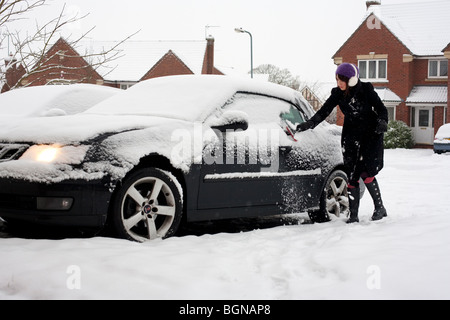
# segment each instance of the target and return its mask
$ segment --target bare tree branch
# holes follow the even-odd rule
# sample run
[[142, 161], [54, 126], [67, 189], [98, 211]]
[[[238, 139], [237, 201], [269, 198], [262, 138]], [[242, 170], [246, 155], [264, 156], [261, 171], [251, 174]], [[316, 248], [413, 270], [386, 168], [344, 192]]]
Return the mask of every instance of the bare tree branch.
[[268, 64], [263, 64], [252, 70], [256, 74], [265, 74], [269, 76], [268, 82], [271, 82], [289, 87], [293, 89], [298, 90], [300, 85], [299, 76], [295, 77], [291, 74], [289, 70], [285, 69], [281, 69], [274, 65]]
[[[35, 84], [39, 81], [41, 76], [55, 75], [55, 80], [57, 77], [57, 73], [68, 75], [75, 75], [77, 70], [84, 70], [86, 74], [90, 70], [94, 70], [98, 77], [98, 70], [103, 69], [112, 71], [114, 67], [109, 65], [111, 63], [122, 56], [119, 46], [139, 32], [134, 33], [120, 41], [110, 48], [106, 50], [104, 49], [98, 52], [89, 52], [72, 54], [60, 51], [50, 54], [49, 51], [59, 38], [64, 28], [87, 17], [88, 14], [80, 16], [78, 14], [67, 18], [65, 14], [66, 10], [65, 4], [57, 17], [41, 25], [36, 24], [35, 31], [31, 34], [24, 35], [20, 32], [11, 32], [6, 24], [19, 19], [25, 19], [27, 14], [32, 10], [46, 4], [46, 0], [36, 0], [32, 1], [20, 0], [11, 1], [5, 0], [0, 0], [0, 26], [4, 26], [8, 39], [12, 44], [14, 50], [10, 55], [9, 59], [5, 60], [6, 64], [5, 68], [0, 70], [0, 83], [5, 82], [6, 72], [9, 68], [20, 67], [25, 71], [15, 83], [8, 83], [9, 89], [13, 89], [19, 86], [30, 86]], [[75, 67], [67, 67], [63, 66], [59, 63], [52, 63], [55, 57], [71, 59], [72, 58], [76, 59], [81, 57], [86, 63], [81, 66]], [[89, 34], [96, 27], [93, 27], [74, 40], [64, 39], [70, 47], [75, 50], [79, 47], [81, 42], [86, 39]], [[89, 81], [86, 77], [81, 76], [82, 73], [78, 72], [78, 82]], [[0, 45], [2, 44], [2, 40], [1, 36], [5, 37], [5, 33], [0, 36]], [[54, 80], [47, 78], [46, 82]]]
[[46, 0], [36, 0], [31, 2], [27, 0], [15, 0], [11, 1], [5, 0], [0, 0], [0, 27], [9, 22], [12, 22], [21, 19], [23, 19], [22, 14], [26, 13], [36, 8], [44, 5]]

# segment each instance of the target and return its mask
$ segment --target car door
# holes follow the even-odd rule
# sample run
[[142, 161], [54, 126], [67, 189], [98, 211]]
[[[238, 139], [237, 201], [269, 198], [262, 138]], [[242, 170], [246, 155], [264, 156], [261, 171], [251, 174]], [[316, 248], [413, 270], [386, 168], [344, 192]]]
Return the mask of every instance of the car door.
[[291, 142], [285, 143], [281, 143], [279, 149], [279, 174], [283, 177], [281, 185], [281, 191], [282, 203], [285, 213], [296, 213], [311, 209], [316, 209], [319, 204], [323, 180], [323, 166], [325, 163], [324, 159], [320, 159], [320, 149], [323, 147], [321, 139], [316, 139], [317, 133], [312, 131], [305, 133], [296, 133], [296, 129], [297, 125], [304, 122], [307, 117], [301, 106], [297, 106], [291, 105], [289, 111], [280, 114], [280, 123], [287, 137]]
[[[308, 173], [301, 169], [306, 166], [292, 158], [296, 151], [295, 141], [291, 140], [285, 131], [283, 125], [291, 116], [299, 118], [295, 121], [303, 121], [303, 117], [299, 111], [288, 102], [271, 97], [246, 93], [237, 93], [222, 110], [238, 110], [247, 113], [249, 125], [247, 130], [231, 131], [224, 133], [216, 133], [219, 138], [213, 145], [207, 145], [205, 149], [201, 171], [198, 201], [198, 209], [203, 210], [209, 209], [240, 208], [243, 215], [262, 214], [277, 214], [286, 209], [285, 202], [291, 195], [290, 191], [297, 192], [304, 189], [300, 185], [310, 185], [315, 178], [316, 171], [310, 169]], [[235, 216], [228, 210], [227, 216]], [[303, 197], [303, 194], [297, 194], [296, 198]]]

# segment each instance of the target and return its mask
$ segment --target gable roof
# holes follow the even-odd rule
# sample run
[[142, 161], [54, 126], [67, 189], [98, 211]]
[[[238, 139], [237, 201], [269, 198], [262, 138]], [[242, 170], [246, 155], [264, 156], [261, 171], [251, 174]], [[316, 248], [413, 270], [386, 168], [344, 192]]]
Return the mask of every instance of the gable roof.
[[373, 5], [368, 8], [364, 21], [366, 21], [373, 13], [383, 24], [391, 32], [410, 50], [413, 55], [420, 56], [442, 56], [442, 49], [446, 47], [450, 40], [450, 1], [442, 1], [428, 1], [413, 3], [408, 3], [385, 5]]
[[443, 52], [450, 51], [450, 43], [448, 43], [448, 45], [441, 51]]
[[165, 75], [174, 75], [169, 71], [161, 70], [159, 71], [161, 64], [165, 61], [170, 61], [171, 68], [177, 68], [178, 70], [177, 74], [194, 74], [184, 62], [175, 54], [170, 50], [140, 79], [140, 81], [155, 77], [155, 74], [158, 74], [158, 76]]
[[[90, 73], [91, 78], [99, 79], [103, 79], [101, 75], [87, 62], [84, 56], [79, 54], [77, 50], [63, 38], [61, 36], [48, 50], [42, 57], [42, 64], [41, 68], [51, 67], [57, 69], [65, 69], [69, 72], [78, 76], [82, 76], [83, 74]], [[65, 57], [64, 62], [61, 62], [61, 56]], [[48, 72], [52, 74], [52, 71]]]
[[[201, 74], [203, 65], [204, 54], [206, 49], [207, 40], [182, 40], [160, 41], [135, 41], [129, 40], [120, 44], [116, 49], [120, 51], [118, 58], [108, 64], [109, 69], [104, 67], [100, 68], [100, 73], [104, 76], [105, 80], [118, 81], [131, 81], [136, 82], [143, 78], [145, 74], [159, 62], [169, 51], [185, 64], [187, 68], [195, 74]], [[117, 45], [117, 42], [101, 41], [92, 41], [94, 42], [83, 44], [89, 50], [95, 52], [105, 51]]]

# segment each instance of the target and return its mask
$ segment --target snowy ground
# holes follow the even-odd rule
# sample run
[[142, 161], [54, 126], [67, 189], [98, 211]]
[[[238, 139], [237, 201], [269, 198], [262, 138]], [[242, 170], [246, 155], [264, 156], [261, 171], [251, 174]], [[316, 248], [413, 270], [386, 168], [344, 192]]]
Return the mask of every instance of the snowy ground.
[[[0, 235], [0, 299], [159, 299], [230, 300], [253, 299], [273, 300], [288, 299], [450, 299], [450, 154], [436, 155], [430, 150], [386, 150], [385, 168], [378, 177], [389, 217], [378, 222], [371, 222], [372, 204], [368, 194], [363, 198], [361, 206], [361, 224], [346, 225], [344, 216], [325, 224], [300, 224], [291, 220], [283, 223], [274, 218], [270, 223], [254, 224], [255, 230], [241, 231], [232, 224], [206, 225], [203, 233], [197, 229], [186, 235], [142, 244], [107, 238], [71, 238], [59, 240], [29, 239], [8, 234], [5, 230]], [[300, 222], [307, 216], [298, 215]], [[247, 229], [253, 226], [247, 221]]]

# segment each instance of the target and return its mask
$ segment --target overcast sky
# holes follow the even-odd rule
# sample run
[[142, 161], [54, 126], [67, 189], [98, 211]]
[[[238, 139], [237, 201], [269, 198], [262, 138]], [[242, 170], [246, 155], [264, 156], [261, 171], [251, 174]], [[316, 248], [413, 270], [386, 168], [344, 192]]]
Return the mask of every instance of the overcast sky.
[[[215, 64], [218, 68], [231, 69], [244, 73], [250, 71], [250, 35], [236, 33], [233, 28], [240, 27], [252, 33], [253, 39], [253, 53], [254, 67], [263, 64], [272, 64], [288, 70], [303, 81], [321, 81], [330, 82], [334, 80], [335, 67], [331, 58], [334, 54], [360, 24], [366, 11], [365, 0], [314, 0], [310, 1], [286, 0], [132, 0], [125, 1], [120, 0], [49, 0], [49, 5], [35, 12], [36, 20], [43, 21], [57, 15], [66, 3], [66, 13], [90, 14], [78, 23], [66, 28], [66, 32], [76, 35], [95, 26], [95, 30], [88, 36], [94, 40], [120, 40], [139, 30], [132, 40], [204, 40], [206, 35], [212, 35], [215, 39]], [[382, 0], [383, 5], [410, 2], [418, 2], [422, 0]], [[33, 18], [26, 23], [32, 28], [36, 24]]]

